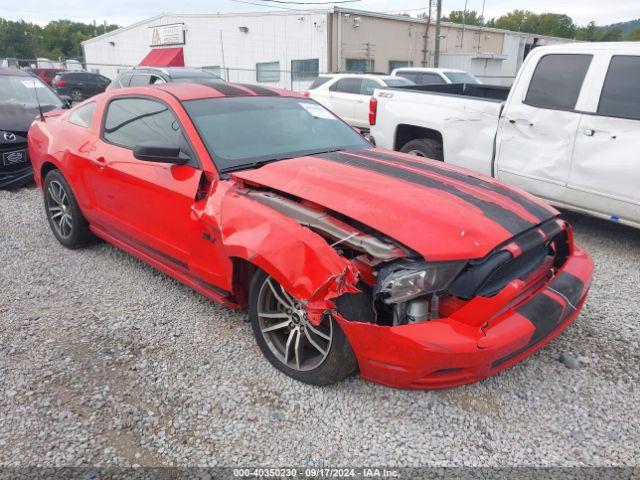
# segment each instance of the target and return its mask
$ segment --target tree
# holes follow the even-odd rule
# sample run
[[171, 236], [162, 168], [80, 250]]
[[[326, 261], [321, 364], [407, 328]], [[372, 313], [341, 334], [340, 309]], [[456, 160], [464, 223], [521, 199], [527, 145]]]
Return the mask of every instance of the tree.
[[601, 40], [604, 41], [613, 41], [613, 42], [617, 41], [621, 41], [623, 38], [623, 33], [621, 29], [617, 27], [614, 27], [605, 32]]
[[81, 57], [80, 42], [118, 28], [117, 25], [95, 25], [63, 20], [52, 21], [44, 27], [35, 24], [22, 21], [11, 21], [0, 18], [0, 57], [13, 57], [21, 59], [33, 59], [37, 56], [51, 59]]
[[576, 39], [580, 40], [589, 41], [601, 41], [603, 34], [603, 28], [595, 26], [595, 21], [590, 21], [586, 27], [578, 27], [576, 31]]
[[483, 17], [479, 15], [477, 11], [473, 10], [467, 10], [466, 12], [461, 10], [453, 10], [446, 16], [442, 16], [442, 21], [450, 22], [459, 24], [474, 25], [480, 26], [484, 25]]
[[637, 27], [628, 33], [624, 39], [624, 40], [629, 41], [640, 41], [640, 27]]

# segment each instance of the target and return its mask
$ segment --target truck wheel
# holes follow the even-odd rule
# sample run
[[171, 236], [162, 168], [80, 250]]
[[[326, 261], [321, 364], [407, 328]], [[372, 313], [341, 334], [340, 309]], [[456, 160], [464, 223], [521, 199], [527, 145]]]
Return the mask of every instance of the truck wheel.
[[412, 155], [429, 158], [433, 160], [444, 161], [443, 149], [442, 145], [439, 141], [432, 139], [424, 138], [422, 139], [415, 139], [410, 141], [403, 146], [400, 151]]
[[314, 326], [308, 320], [304, 306], [271, 277], [263, 271], [258, 270], [253, 278], [250, 290], [249, 315], [256, 340], [260, 349], [269, 362], [277, 369], [296, 380], [315, 385], [326, 385], [340, 381], [354, 373], [357, 368], [357, 363], [351, 347], [339, 324], [330, 314], [326, 314], [320, 325]]
[[71, 249], [79, 248], [95, 241], [95, 237], [89, 229], [89, 225], [82, 213], [68, 183], [59, 170], [51, 170], [46, 176], [44, 183], [44, 199], [47, 219], [56, 239], [64, 246]]

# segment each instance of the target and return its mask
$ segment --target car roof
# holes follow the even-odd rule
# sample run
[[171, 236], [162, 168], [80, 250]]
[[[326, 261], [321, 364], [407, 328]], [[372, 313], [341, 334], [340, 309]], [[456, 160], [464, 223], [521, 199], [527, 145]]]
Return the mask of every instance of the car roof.
[[19, 69], [11, 67], [0, 67], [0, 75], [10, 76], [19, 76], [30, 77], [33, 76], [29, 73]]
[[458, 69], [442, 68], [420, 67], [402, 67], [393, 70], [396, 71], [411, 71], [415, 72], [436, 73], [454, 72], [463, 73], [468, 73], [464, 70]]
[[129, 93], [141, 93], [148, 92], [155, 89], [164, 91], [181, 101], [185, 101], [199, 99], [229, 97], [247, 97], [256, 96], [287, 97], [306, 99], [302, 94], [288, 90], [249, 84], [231, 83], [223, 82], [207, 84], [201, 83], [169, 83], [144, 87], [130, 87], [111, 90], [113, 96], [125, 95]]
[[183, 74], [192, 72], [195, 73], [210, 73], [215, 76], [212, 72], [208, 72], [206, 69], [185, 67], [165, 67], [143, 66], [137, 66], [127, 70], [123, 70], [123, 71], [119, 73], [133, 73], [139, 71], [145, 72], [143, 71], [159, 72], [166, 75], [171, 77], [173, 74], [178, 73]]
[[319, 77], [338, 78], [352, 77], [365, 78], [372, 78], [385, 80], [386, 79], [395, 79], [395, 77], [387, 74], [365, 73], [359, 73], [355, 72], [353, 73], [340, 73], [320, 74]]

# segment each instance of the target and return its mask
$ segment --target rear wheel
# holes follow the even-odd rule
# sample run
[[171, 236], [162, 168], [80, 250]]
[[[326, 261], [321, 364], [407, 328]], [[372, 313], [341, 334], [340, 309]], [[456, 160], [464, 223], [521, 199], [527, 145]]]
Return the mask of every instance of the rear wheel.
[[442, 161], [444, 160], [442, 144], [437, 140], [426, 138], [421, 139], [415, 139], [408, 142], [402, 147], [400, 151], [412, 155], [429, 158], [435, 160]]
[[73, 89], [71, 93], [71, 97], [74, 102], [79, 102], [83, 100], [83, 96], [82, 92], [76, 89]]
[[264, 355], [274, 367], [296, 380], [316, 385], [327, 385], [344, 379], [356, 371], [357, 365], [351, 346], [339, 325], [328, 313], [324, 316], [320, 325], [315, 326], [309, 322], [304, 305], [284, 290], [282, 286], [266, 273], [259, 270], [253, 278], [250, 294], [249, 316], [257, 343]]
[[89, 225], [82, 213], [68, 183], [59, 170], [52, 170], [46, 176], [44, 183], [44, 199], [47, 218], [55, 237], [63, 246], [73, 249], [78, 248], [92, 242], [95, 238], [89, 229]]

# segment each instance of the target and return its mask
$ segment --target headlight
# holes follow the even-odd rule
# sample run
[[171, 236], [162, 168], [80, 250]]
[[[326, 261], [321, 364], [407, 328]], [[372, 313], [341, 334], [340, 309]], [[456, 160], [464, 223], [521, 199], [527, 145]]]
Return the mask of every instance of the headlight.
[[388, 295], [382, 300], [386, 303], [401, 303], [429, 293], [445, 290], [465, 266], [467, 262], [450, 262], [432, 263], [410, 260], [403, 260], [387, 266], [380, 270], [375, 293], [383, 293]]

